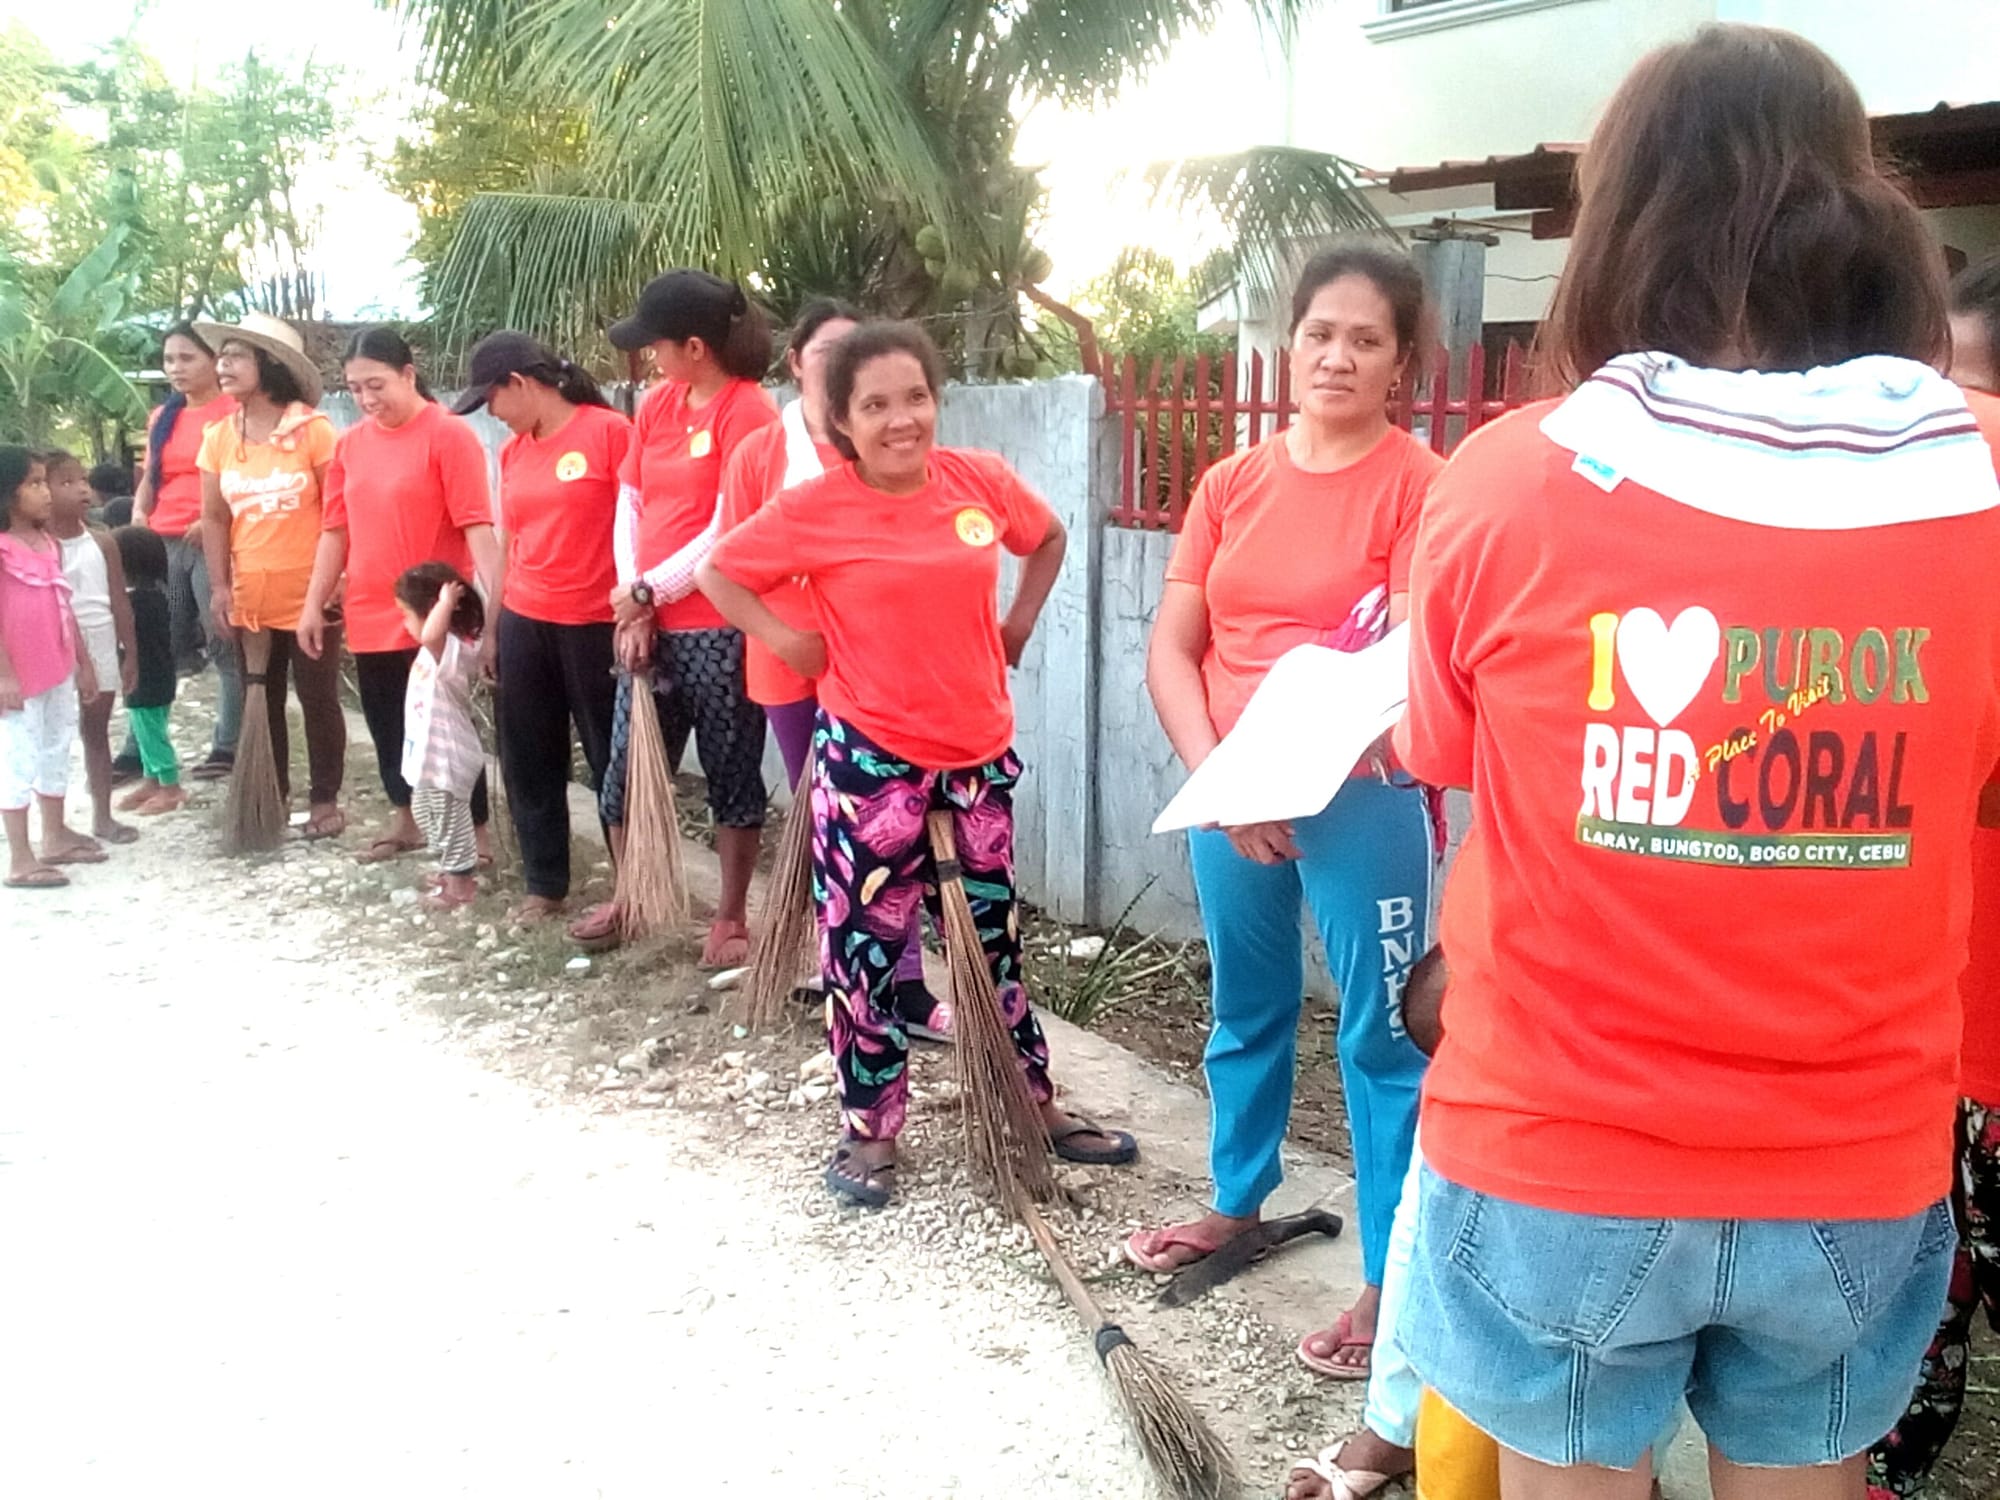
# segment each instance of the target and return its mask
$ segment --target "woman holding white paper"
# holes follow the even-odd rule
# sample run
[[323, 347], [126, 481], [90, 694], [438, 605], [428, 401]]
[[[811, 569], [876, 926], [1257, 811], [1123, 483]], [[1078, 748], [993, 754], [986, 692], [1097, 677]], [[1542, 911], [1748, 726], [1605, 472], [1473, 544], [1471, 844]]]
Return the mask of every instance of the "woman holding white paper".
[[[1324, 810], [1306, 819], [1193, 832], [1190, 851], [1213, 968], [1214, 1026], [1204, 1064], [1213, 1103], [1214, 1211], [1198, 1221], [1134, 1234], [1125, 1247], [1133, 1262], [1163, 1272], [1194, 1262], [1253, 1225], [1281, 1175], [1279, 1154], [1289, 1115], [1304, 977], [1298, 912], [1303, 898], [1323, 939], [1341, 995], [1338, 1048], [1355, 1158], [1367, 1288], [1331, 1328], [1300, 1343], [1300, 1358], [1330, 1378], [1368, 1378], [1389, 1230], [1410, 1156], [1424, 1058], [1404, 1032], [1400, 1004], [1411, 967], [1428, 946], [1434, 838], [1422, 788], [1387, 782], [1364, 765]], [[1440, 460], [1386, 416], [1391, 389], [1409, 375], [1423, 317], [1423, 283], [1409, 258], [1385, 248], [1356, 244], [1324, 252], [1308, 265], [1294, 295], [1291, 362], [1301, 414], [1293, 427], [1211, 468], [1196, 491], [1171, 565], [1151, 644], [1148, 682], [1162, 725], [1179, 756], [1192, 770], [1215, 749], [1277, 659], [1299, 644], [1366, 645], [1404, 617], [1415, 522]], [[1389, 1453], [1357, 1467], [1408, 1462]]]

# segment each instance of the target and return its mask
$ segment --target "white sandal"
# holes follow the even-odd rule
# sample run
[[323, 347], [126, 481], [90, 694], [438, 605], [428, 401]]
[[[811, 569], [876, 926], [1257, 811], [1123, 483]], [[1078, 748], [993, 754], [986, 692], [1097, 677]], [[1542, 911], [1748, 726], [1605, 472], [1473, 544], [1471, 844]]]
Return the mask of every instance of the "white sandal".
[[1342, 1468], [1339, 1461], [1348, 1439], [1343, 1439], [1318, 1453], [1317, 1457], [1295, 1461], [1290, 1474], [1310, 1473], [1327, 1481], [1331, 1487], [1333, 1500], [1367, 1500], [1392, 1483], [1396, 1477], [1381, 1472]]

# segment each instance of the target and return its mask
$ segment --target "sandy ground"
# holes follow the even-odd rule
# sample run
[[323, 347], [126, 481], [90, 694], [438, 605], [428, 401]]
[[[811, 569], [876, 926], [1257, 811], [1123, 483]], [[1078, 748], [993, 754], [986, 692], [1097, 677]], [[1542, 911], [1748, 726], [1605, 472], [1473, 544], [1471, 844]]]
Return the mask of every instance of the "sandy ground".
[[936, 1275], [853, 1227], [832, 1242], [801, 1209], [818, 1191], [805, 1161], [786, 1178], [745, 1171], [692, 1120], [671, 1114], [601, 1115], [563, 1106], [446, 1044], [441, 1023], [410, 1007], [401, 971], [350, 949], [335, 963], [321, 946], [338, 925], [328, 910], [273, 897], [265, 875], [212, 858], [205, 819], [189, 814], [55, 894], [6, 893], [0, 912], [0, 1194], [6, 1229], [0, 1255], [0, 1493], [18, 1496], [703, 1496], [708, 1495], [1137, 1497], [1153, 1492], [1086, 1348], [1045, 1291], [1022, 1279], [997, 1298], [988, 1277]]

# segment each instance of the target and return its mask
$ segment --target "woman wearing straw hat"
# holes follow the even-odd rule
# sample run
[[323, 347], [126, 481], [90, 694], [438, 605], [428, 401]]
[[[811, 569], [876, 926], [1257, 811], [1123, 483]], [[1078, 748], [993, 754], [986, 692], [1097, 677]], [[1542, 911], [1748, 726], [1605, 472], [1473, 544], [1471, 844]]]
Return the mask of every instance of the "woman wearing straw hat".
[[345, 819], [338, 806], [346, 744], [345, 721], [339, 700], [338, 651], [312, 655], [294, 648], [321, 532], [323, 491], [335, 441], [331, 423], [316, 408], [323, 384], [295, 329], [280, 320], [253, 311], [239, 325], [197, 323], [202, 338], [216, 349], [219, 386], [238, 405], [234, 414], [209, 427], [197, 460], [203, 476], [203, 541], [212, 588], [212, 619], [220, 625], [270, 636], [265, 700], [280, 791], [289, 794], [285, 685], [288, 669], [304, 717], [310, 773], [309, 819], [303, 832], [311, 839], [341, 833]]
[[[1055, 1104], [1045, 1039], [1023, 988], [1013, 871], [1013, 789], [1021, 774], [1006, 670], [1018, 660], [1061, 565], [1066, 533], [1048, 507], [996, 456], [933, 447], [942, 362], [928, 336], [912, 324], [876, 323], [854, 329], [831, 351], [826, 376], [828, 413], [846, 464], [781, 494], [725, 538], [700, 569], [700, 585], [726, 617], [820, 687], [813, 767], [814, 866], [829, 1030], [841, 1094], [843, 1133], [823, 1180], [834, 1195], [874, 1208], [889, 1201], [908, 1097], [907, 1034], [893, 1007], [894, 972], [926, 885], [938, 877], [925, 833], [928, 812], [951, 809], [967, 891], [999, 1005], [1055, 1153], [1067, 1161], [1119, 1166], [1137, 1158], [1134, 1138], [1066, 1114]], [[816, 629], [789, 626], [762, 597], [791, 578], [803, 578], [820, 609]], [[1020, 582], [1004, 620], [994, 611], [1002, 550], [1021, 558]]]
[[[364, 418], [340, 436], [329, 471], [323, 536], [298, 636], [308, 654], [321, 655], [329, 603], [344, 575], [343, 607], [347, 643], [354, 656], [362, 709], [375, 747], [379, 776], [392, 808], [392, 821], [356, 858], [365, 864], [389, 859], [427, 846], [411, 810], [411, 788], [402, 775], [405, 692], [419, 646], [407, 630], [395, 593], [396, 580], [416, 564], [437, 560], [476, 580], [485, 598], [496, 597], [499, 554], [492, 521], [486, 452], [470, 426], [438, 405], [417, 370], [409, 344], [395, 329], [375, 326], [354, 336], [343, 355], [344, 374]], [[488, 858], [486, 781], [482, 773], [473, 790], [471, 806], [482, 861]]]

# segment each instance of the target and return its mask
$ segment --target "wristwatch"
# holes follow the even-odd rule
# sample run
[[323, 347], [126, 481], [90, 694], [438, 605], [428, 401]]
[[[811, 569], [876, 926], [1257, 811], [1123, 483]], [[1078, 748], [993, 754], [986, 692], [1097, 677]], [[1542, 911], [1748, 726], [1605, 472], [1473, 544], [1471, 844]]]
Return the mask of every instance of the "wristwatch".
[[630, 594], [634, 601], [643, 607], [652, 608], [655, 602], [654, 590], [647, 582], [642, 579], [631, 585]]

